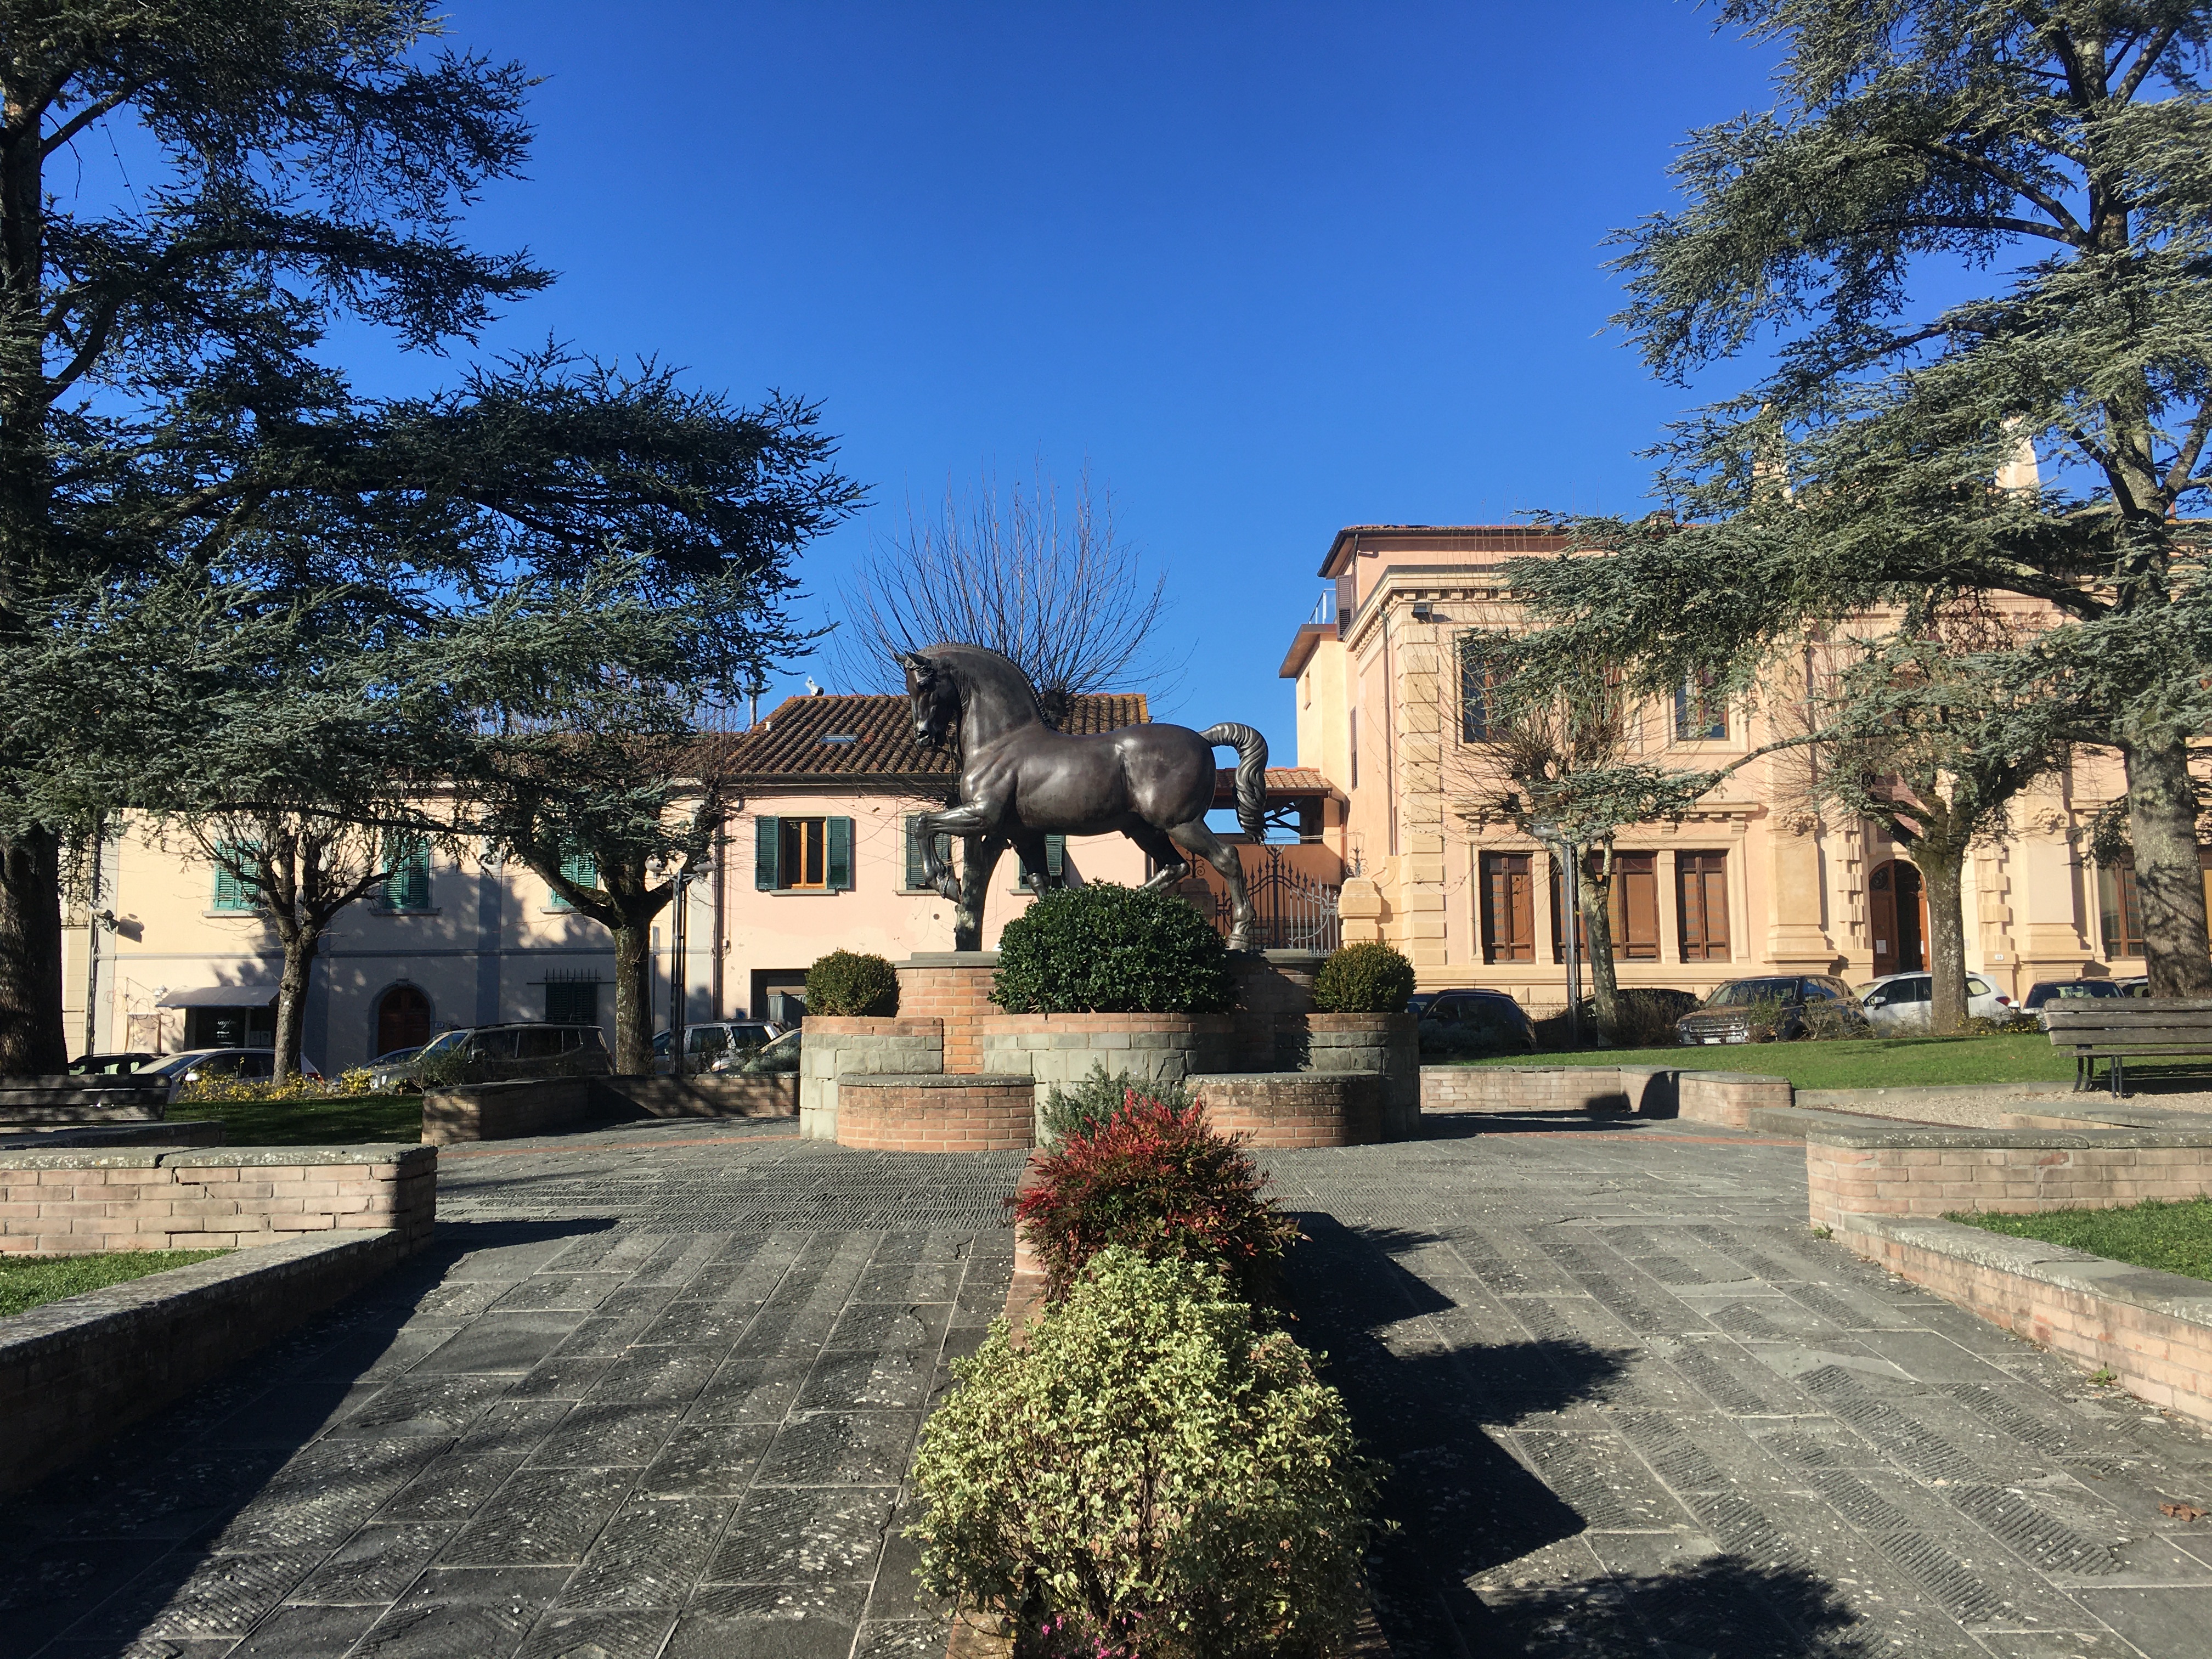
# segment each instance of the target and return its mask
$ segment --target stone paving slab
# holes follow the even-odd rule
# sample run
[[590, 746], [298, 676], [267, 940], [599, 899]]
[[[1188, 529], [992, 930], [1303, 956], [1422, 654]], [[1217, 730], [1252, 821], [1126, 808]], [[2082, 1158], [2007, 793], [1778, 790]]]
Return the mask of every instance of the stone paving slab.
[[1467, 1116], [1429, 1120], [1430, 1139], [1402, 1146], [1267, 1157], [1278, 1194], [1305, 1215], [1310, 1240], [1293, 1264], [1305, 1340], [1327, 1350], [1364, 1433], [1397, 1468], [1386, 1501], [1403, 1528], [1377, 1559], [1377, 1612], [1397, 1655], [1939, 1656], [2092, 1659], [2212, 1653], [2212, 1526], [2161, 1515], [2162, 1502], [2212, 1507], [2212, 1441], [1809, 1233], [1800, 1144], [1673, 1124]]

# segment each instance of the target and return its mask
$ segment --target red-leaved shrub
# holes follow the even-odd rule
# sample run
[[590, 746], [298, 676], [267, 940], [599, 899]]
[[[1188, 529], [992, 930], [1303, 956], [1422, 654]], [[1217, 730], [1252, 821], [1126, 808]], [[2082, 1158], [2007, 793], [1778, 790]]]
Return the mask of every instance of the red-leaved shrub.
[[1179, 1110], [1128, 1090], [1121, 1109], [1087, 1133], [1071, 1134], [1036, 1162], [1040, 1179], [1013, 1200], [1018, 1224], [1048, 1274], [1047, 1297], [1057, 1302], [1097, 1252], [1118, 1244], [1150, 1258], [1173, 1257], [1214, 1265], [1226, 1273], [1243, 1299], [1258, 1306], [1277, 1304], [1282, 1258], [1301, 1235], [1295, 1222], [1262, 1194], [1266, 1181], [1239, 1142], [1210, 1130], [1198, 1105]]

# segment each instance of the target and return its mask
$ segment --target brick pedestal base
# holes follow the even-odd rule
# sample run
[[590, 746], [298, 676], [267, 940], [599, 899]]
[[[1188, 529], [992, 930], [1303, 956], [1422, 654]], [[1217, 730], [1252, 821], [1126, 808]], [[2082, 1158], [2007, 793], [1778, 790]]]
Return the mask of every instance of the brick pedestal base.
[[840, 1146], [858, 1149], [943, 1153], [1030, 1149], [1034, 1144], [1034, 1085], [1028, 1076], [848, 1075], [838, 1079], [839, 1101], [836, 1138]]

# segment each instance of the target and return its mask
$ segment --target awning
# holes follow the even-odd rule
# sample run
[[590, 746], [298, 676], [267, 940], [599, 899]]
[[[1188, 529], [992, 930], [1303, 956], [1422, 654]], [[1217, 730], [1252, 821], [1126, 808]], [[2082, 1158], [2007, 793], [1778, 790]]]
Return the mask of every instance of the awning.
[[224, 1007], [272, 1007], [277, 1000], [279, 987], [265, 984], [205, 987], [166, 991], [155, 1000], [156, 1008]]

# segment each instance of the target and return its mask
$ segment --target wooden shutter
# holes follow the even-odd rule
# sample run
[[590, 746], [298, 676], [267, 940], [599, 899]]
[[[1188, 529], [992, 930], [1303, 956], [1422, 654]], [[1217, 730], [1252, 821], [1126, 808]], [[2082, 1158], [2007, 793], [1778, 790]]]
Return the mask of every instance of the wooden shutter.
[[1533, 896], [1529, 854], [1486, 853], [1481, 855], [1480, 928], [1486, 962], [1534, 961]]
[[1725, 854], [1719, 852], [1676, 854], [1679, 917], [1682, 961], [1727, 961], [1730, 957]]
[[924, 856], [923, 840], [920, 830], [921, 814], [911, 814], [905, 817], [904, 885], [908, 889], [922, 889], [927, 884], [926, 862]]
[[781, 822], [777, 817], [763, 815], [756, 818], [756, 888], [759, 890], [774, 890], [781, 885]]
[[1045, 838], [1048, 872], [1052, 878], [1058, 879], [1064, 876], [1066, 839], [1065, 835], [1048, 835]]
[[854, 820], [847, 817], [831, 817], [826, 819], [826, 854], [824, 886], [830, 891], [851, 890], [854, 886]]
[[386, 884], [385, 901], [386, 908], [396, 910], [422, 910], [429, 908], [429, 848], [421, 837], [395, 837], [387, 847], [386, 858], [392, 869]]
[[1656, 854], [1615, 854], [1609, 913], [1617, 959], [1657, 960], [1659, 954], [1659, 918], [1656, 881]]
[[2098, 877], [2101, 930], [2105, 954], [2107, 958], [2139, 957], [2144, 954], [2138, 889], [2131, 862], [2112, 866], [2100, 866]]

